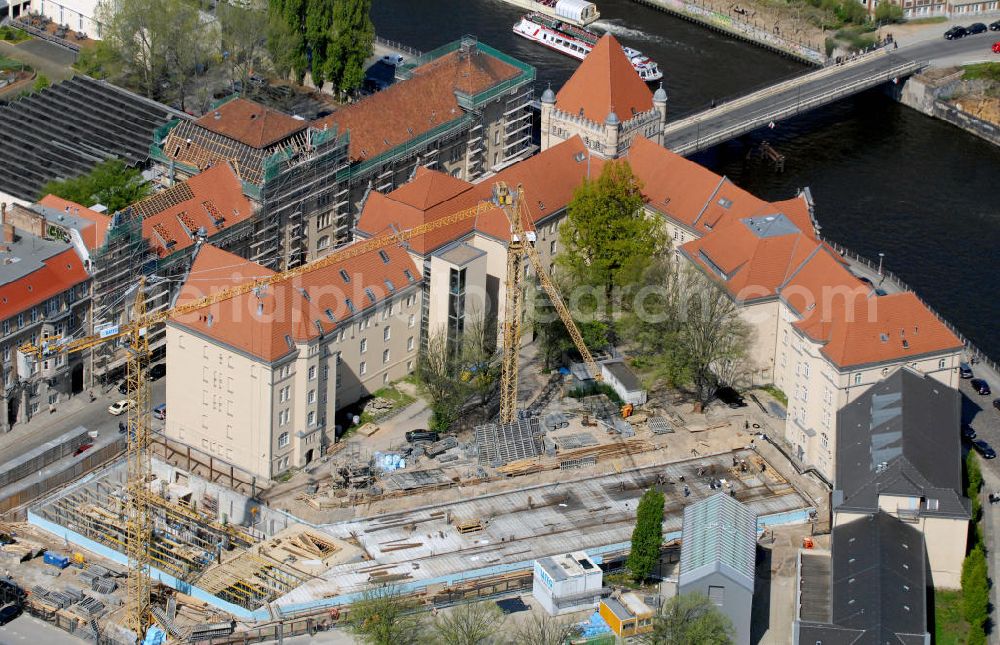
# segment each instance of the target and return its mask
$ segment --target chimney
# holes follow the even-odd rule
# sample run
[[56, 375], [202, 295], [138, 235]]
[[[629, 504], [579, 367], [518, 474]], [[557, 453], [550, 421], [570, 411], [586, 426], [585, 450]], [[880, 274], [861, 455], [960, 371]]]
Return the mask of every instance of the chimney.
[[3, 242], [6, 244], [10, 244], [15, 242], [17, 238], [15, 228], [13, 224], [10, 224], [5, 221], [3, 224]]

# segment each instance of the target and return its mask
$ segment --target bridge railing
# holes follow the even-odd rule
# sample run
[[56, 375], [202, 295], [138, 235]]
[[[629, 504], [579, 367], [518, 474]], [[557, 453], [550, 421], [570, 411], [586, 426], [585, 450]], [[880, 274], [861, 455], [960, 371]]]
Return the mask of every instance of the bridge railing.
[[[695, 135], [695, 141], [690, 140], [672, 143], [668, 140], [670, 132], [665, 133], [665, 145], [675, 152], [683, 155], [699, 151], [757, 129], [769, 122], [787, 118], [816, 107], [830, 103], [840, 97], [853, 94], [900, 76], [904, 76], [925, 66], [926, 61], [912, 61], [889, 68], [877, 74], [860, 79], [821, 94], [803, 99], [796, 97], [790, 99], [791, 105], [776, 108], [772, 106], [753, 112], [736, 125], [720, 130], [713, 130], [702, 136], [700, 129], [703, 122], [709, 121], [715, 114], [705, 115], [688, 123], [686, 128], [699, 128]], [[786, 100], [778, 104], [790, 102]]]
[[696, 113], [668, 123], [664, 130], [665, 134], [681, 129], [702, 118], [707, 114], [716, 115], [736, 109], [769, 94], [789, 89], [833, 75], [840, 73], [847, 69], [865, 64], [874, 59], [887, 55], [889, 50], [879, 49], [872, 53], [863, 55], [838, 66], [828, 66], [802, 74], [798, 74], [776, 83], [769, 83], [751, 92], [742, 94], [731, 100], [720, 101], [716, 107], [709, 110], [701, 110]]

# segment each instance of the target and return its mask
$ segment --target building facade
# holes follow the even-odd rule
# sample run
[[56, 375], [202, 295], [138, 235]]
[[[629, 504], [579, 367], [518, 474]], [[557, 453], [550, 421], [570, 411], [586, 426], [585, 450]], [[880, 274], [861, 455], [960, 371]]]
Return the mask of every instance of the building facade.
[[[167, 436], [202, 449], [267, 480], [290, 468], [303, 466], [320, 457], [336, 439], [336, 411], [413, 371], [418, 345], [421, 277], [404, 249], [389, 247], [314, 271], [170, 320], [167, 326], [167, 358], [170, 376], [167, 385]], [[189, 277], [177, 299], [181, 304], [274, 272], [207, 244], [198, 249]]]
[[187, 176], [224, 159], [235, 164], [249, 192], [257, 197], [269, 228], [265, 235], [281, 237], [281, 256], [257, 261], [276, 270], [300, 265], [350, 241], [356, 219], [372, 191], [388, 192], [410, 181], [419, 169], [432, 169], [471, 181], [532, 154], [530, 109], [535, 69], [469, 37], [427, 53], [396, 72], [401, 80], [384, 90], [309, 123], [240, 98], [230, 100], [195, 122], [177, 121], [158, 132], [153, 151], [167, 176]]
[[90, 276], [75, 248], [66, 241], [41, 238], [20, 231], [6, 220], [3, 225], [3, 247], [0, 251], [0, 356], [3, 362], [4, 397], [0, 401], [0, 429], [7, 432], [16, 424], [56, 408], [58, 404], [84, 389], [89, 377], [89, 365], [84, 354], [61, 354], [42, 360], [26, 360], [16, 349], [27, 341], [37, 345], [49, 337], [67, 337], [89, 328], [90, 300]]
[[612, 159], [625, 156], [635, 138], [640, 136], [661, 145], [667, 112], [667, 96], [661, 85], [654, 95], [637, 74], [614, 36], [605, 34], [583, 62], [557, 94], [548, 89], [543, 94], [541, 100], [541, 143], [544, 150], [578, 135], [588, 150], [604, 158]]
[[551, 616], [592, 609], [598, 606], [603, 588], [602, 582], [603, 578], [602, 570], [585, 552], [581, 551], [538, 559], [534, 561], [532, 595]]

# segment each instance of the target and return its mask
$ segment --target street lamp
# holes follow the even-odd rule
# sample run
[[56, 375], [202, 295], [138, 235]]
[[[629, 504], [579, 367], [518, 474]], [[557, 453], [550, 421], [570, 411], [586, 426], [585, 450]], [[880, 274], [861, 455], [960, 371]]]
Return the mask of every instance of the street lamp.
[[883, 268], [884, 252], [879, 252], [878, 254], [879, 258], [879, 262], [878, 271], [879, 276], [883, 276]]

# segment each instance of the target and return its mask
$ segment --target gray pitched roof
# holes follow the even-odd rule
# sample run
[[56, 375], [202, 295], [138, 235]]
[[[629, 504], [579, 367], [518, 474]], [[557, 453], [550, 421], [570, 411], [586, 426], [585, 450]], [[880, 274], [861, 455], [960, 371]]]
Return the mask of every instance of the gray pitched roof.
[[916, 528], [882, 511], [835, 527], [833, 531], [832, 600], [832, 620], [828, 623], [801, 623], [799, 633], [799, 643], [873, 645], [923, 643], [927, 631], [925, 554], [923, 536]]
[[757, 515], [740, 502], [723, 493], [718, 494], [688, 506], [684, 509], [679, 585], [684, 586], [709, 573], [720, 572], [752, 592], [754, 587], [757, 529]]
[[836, 474], [834, 504], [836, 509], [874, 512], [878, 507], [878, 493], [898, 493], [937, 501], [921, 505], [920, 514], [968, 517], [968, 503], [961, 495], [960, 398], [958, 391], [904, 367], [878, 383], [838, 413]]

